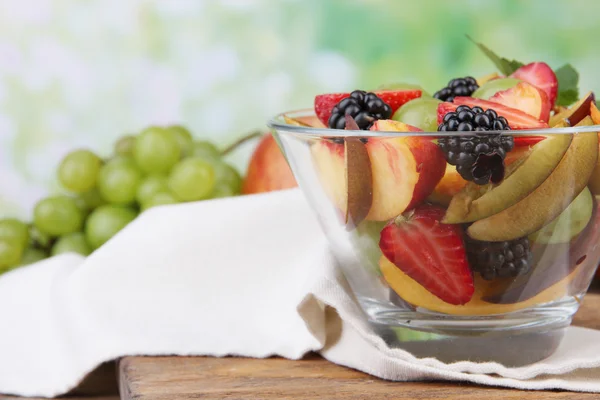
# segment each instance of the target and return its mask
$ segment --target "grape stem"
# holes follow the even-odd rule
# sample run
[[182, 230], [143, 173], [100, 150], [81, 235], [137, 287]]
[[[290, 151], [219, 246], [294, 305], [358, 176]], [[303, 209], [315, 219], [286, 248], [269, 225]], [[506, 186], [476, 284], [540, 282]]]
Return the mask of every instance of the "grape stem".
[[250, 133], [242, 137], [221, 151], [221, 155], [224, 156], [232, 152], [238, 148], [238, 147], [247, 142], [253, 139], [260, 137], [265, 133], [263, 132], [258, 130], [256, 131], [250, 132]]

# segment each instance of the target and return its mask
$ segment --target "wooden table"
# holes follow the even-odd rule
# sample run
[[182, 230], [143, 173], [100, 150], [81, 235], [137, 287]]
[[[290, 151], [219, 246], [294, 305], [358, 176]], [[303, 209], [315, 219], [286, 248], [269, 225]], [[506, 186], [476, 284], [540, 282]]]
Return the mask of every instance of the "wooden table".
[[[167, 400], [200, 398], [205, 399], [281, 399], [286, 398], [309, 399], [433, 399], [460, 400], [503, 399], [599, 399], [600, 395], [553, 391], [524, 391], [480, 386], [464, 383], [432, 382], [390, 382], [381, 380], [360, 372], [332, 364], [316, 355], [311, 355], [302, 360], [292, 361], [279, 358], [264, 359], [192, 357], [126, 357], [117, 362], [117, 371], [114, 363], [107, 364], [95, 372], [71, 395], [70, 400], [118, 400], [116, 381], [118, 375], [121, 398], [127, 400]], [[575, 325], [600, 329], [600, 293], [589, 293], [574, 320]], [[0, 396], [0, 400], [16, 398]]]
[[[279, 358], [264, 359], [189, 357], [126, 357], [119, 362], [120, 392], [123, 400], [162, 400], [199, 398], [206, 399], [335, 399], [447, 399], [475, 400], [489, 399], [599, 399], [600, 395], [552, 391], [524, 391], [486, 387], [468, 384], [441, 382], [390, 382], [381, 380], [360, 372], [332, 364], [316, 355], [312, 355], [300, 361], [292, 361]], [[575, 319], [574, 324], [600, 330], [600, 294], [589, 293]]]

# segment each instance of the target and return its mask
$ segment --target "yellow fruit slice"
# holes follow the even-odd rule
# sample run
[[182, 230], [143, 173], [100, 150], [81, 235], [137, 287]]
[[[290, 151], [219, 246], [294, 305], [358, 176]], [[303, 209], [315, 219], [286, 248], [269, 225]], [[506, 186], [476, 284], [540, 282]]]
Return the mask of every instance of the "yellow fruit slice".
[[455, 305], [449, 304], [440, 299], [407, 275], [386, 258], [382, 256], [379, 263], [382, 274], [389, 285], [402, 299], [415, 306], [442, 313], [453, 315], [473, 316], [478, 315], [490, 315], [507, 313], [520, 310], [559, 299], [567, 295], [570, 283], [577, 275], [580, 268], [578, 267], [565, 278], [544, 290], [534, 297], [522, 302], [511, 304], [496, 304], [483, 301], [482, 297], [490, 293], [494, 293], [496, 284], [482, 279], [477, 275], [475, 279], [475, 292], [471, 300], [464, 305]]

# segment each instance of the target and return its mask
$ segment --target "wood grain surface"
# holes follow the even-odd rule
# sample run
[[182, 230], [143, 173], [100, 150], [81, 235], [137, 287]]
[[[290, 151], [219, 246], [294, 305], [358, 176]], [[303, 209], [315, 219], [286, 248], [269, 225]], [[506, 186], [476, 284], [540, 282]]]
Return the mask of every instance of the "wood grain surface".
[[[299, 361], [293, 361], [277, 358], [266, 359], [187, 357], [126, 357], [119, 362], [120, 390], [122, 399], [151, 400], [184, 399], [280, 399], [284, 398], [297, 399], [421, 399], [472, 400], [491, 399], [599, 399], [600, 395], [554, 391], [522, 391], [457, 383], [439, 382], [390, 382], [378, 379], [363, 373], [329, 363], [315, 354]], [[589, 293], [574, 321], [576, 325], [600, 329], [600, 294]]]

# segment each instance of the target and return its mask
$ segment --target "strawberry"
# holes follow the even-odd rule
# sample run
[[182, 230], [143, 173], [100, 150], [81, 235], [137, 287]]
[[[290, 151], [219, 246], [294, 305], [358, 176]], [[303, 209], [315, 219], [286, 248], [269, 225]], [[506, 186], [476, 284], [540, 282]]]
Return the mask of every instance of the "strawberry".
[[441, 123], [446, 112], [454, 111], [459, 105], [466, 105], [472, 107], [478, 106], [485, 110], [490, 109], [496, 110], [497, 114], [506, 118], [511, 128], [515, 130], [548, 128], [547, 124], [524, 112], [504, 105], [487, 100], [478, 99], [469, 97], [455, 97], [454, 102], [452, 103], [441, 103], [438, 107], [438, 123]]
[[460, 226], [440, 223], [445, 213], [444, 208], [427, 204], [422, 204], [416, 208], [399, 216], [387, 224], [381, 232], [379, 245], [382, 252], [388, 260], [434, 295], [449, 304], [458, 305], [466, 304], [472, 298], [474, 291], [473, 277], [468, 262]]
[[[314, 102], [314, 108], [316, 114], [322, 123], [328, 126], [328, 121], [332, 111], [333, 107], [343, 99], [349, 97], [351, 93], [335, 93], [331, 94], [316, 95]], [[421, 90], [382, 90], [373, 92], [392, 108], [392, 114], [400, 108], [404, 104], [411, 100], [421, 97]]]
[[539, 88], [546, 93], [552, 108], [554, 105], [557, 97], [558, 87], [558, 80], [553, 70], [548, 64], [541, 62], [534, 62], [521, 67], [514, 72], [511, 76], [512, 77], [522, 80]]

